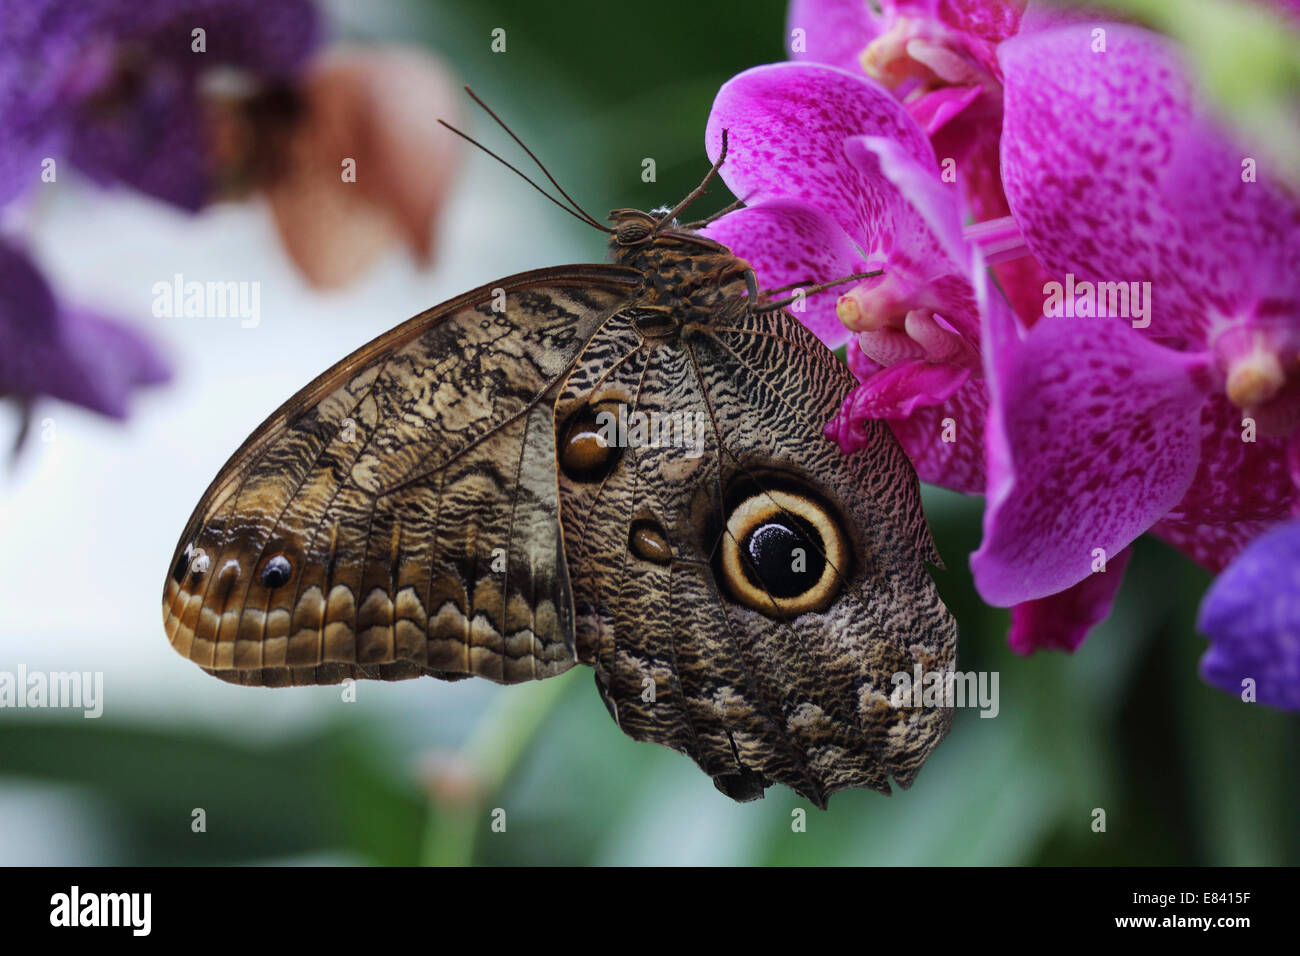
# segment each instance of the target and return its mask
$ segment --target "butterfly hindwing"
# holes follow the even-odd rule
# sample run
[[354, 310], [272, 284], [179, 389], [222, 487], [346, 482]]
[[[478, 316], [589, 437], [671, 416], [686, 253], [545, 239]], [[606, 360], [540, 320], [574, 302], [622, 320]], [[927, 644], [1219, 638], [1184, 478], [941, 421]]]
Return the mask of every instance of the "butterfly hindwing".
[[574, 663], [570, 598], [557, 517], [552, 401], [572, 361], [609, 314], [636, 292], [641, 276], [621, 267], [592, 265], [527, 272], [468, 293], [398, 326], [333, 367], [280, 407], [235, 453], [199, 503], [178, 546], [164, 593], [164, 619], [169, 638], [179, 652], [223, 679], [252, 684], [331, 683], [348, 677], [483, 676], [503, 683], [558, 674]]
[[[854, 382], [851, 372], [790, 315], [741, 308], [690, 334], [660, 342], [637, 334], [634, 315], [617, 314], [589, 343], [557, 401], [562, 519], [571, 563], [579, 655], [593, 665], [608, 707], [626, 733], [686, 751], [733, 798], [754, 798], [773, 780], [787, 784], [820, 806], [833, 791], [854, 786], [889, 792], [889, 776], [907, 787], [951, 721], [949, 710], [893, 707], [894, 674], [946, 670], [954, 662], [955, 624], [937, 596], [925, 562], [936, 559], [920, 505], [916, 476], [886, 426], [878, 424], [868, 448], [846, 457], [821, 432]], [[604, 475], [566, 473], [566, 441], [574, 417], [621, 408], [628, 425]], [[777, 551], [783, 564], [759, 568], [742, 544], [745, 520], [761, 521], [769, 513], [763, 534], [781, 536], [781, 522], [807, 534], [803, 556]], [[819, 580], [826, 595], [801, 612], [800, 593], [812, 594]], [[651, 422], [641, 436], [632, 431], [639, 412]], [[652, 546], [661, 535], [668, 549]]]

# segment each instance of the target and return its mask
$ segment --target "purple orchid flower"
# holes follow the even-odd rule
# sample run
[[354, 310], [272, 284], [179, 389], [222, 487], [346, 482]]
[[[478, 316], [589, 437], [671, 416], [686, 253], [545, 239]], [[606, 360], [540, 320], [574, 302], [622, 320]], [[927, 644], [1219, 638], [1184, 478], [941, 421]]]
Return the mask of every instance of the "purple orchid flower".
[[[1150, 529], [1216, 573], [1250, 540], [1285, 517], [1298, 499], [1286, 460], [1300, 425], [1300, 204], [1223, 134], [1200, 103], [1191, 75], [1168, 40], [1135, 26], [1084, 23], [1018, 36], [998, 48], [1004, 79], [1003, 175], [1011, 210], [1031, 250], [1050, 272], [1076, 284], [1073, 297], [1045, 288], [1046, 312], [1026, 333], [994, 300], [984, 311], [984, 355], [990, 400], [987, 430], [988, 497], [983, 545], [971, 560], [978, 589], [991, 604], [1013, 605], [1088, 586], [1090, 578], [1140, 534]], [[1234, 579], [1251, 588], [1256, 577], [1246, 571], [1216, 588], [1215, 608], [1230, 605]], [[1114, 315], [1121, 289], [1140, 304]], [[1102, 288], [1109, 316], [1096, 318]], [[1113, 565], [1106, 571], [1112, 593], [1119, 578]]]
[[[1229, 693], [1282, 709], [1300, 710], [1300, 518], [1277, 527], [1249, 544], [1211, 586], [1200, 609], [1199, 628], [1211, 636], [1212, 646], [1201, 660], [1201, 673], [1206, 682]], [[1243, 696], [1253, 690], [1253, 698]]]
[[40, 396], [60, 399], [116, 419], [126, 418], [129, 396], [136, 387], [164, 383], [171, 379], [168, 365], [143, 336], [93, 311], [58, 303], [44, 279], [24, 252], [0, 239], [0, 397], [16, 398], [26, 410]]
[[6, 134], [0, 146], [0, 205], [40, 181], [43, 158], [66, 158], [99, 183], [122, 182], [188, 211], [200, 208], [213, 192], [211, 156], [199, 93], [201, 79], [218, 67], [263, 81], [283, 80], [295, 74], [318, 43], [321, 27], [311, 0], [187, 0], [0, 0], [0, 127]]
[[812, 64], [783, 63], [748, 70], [724, 84], [715, 101], [705, 136], [711, 157], [719, 154], [723, 129], [729, 130], [730, 151], [721, 173], [731, 190], [750, 205], [720, 218], [704, 231], [750, 262], [767, 289], [882, 269], [885, 275], [862, 281], [836, 302], [831, 294], [814, 295], [793, 307], [795, 314], [831, 348], [848, 343], [850, 363], [862, 380], [828, 430], [848, 452], [857, 448], [865, 419], [887, 419], [924, 480], [970, 493], [984, 490], [981, 432], [986, 402], [979, 351], [979, 318], [972, 281], [976, 253], [962, 236], [959, 195], [941, 179], [931, 144], [902, 103], [878, 85], [838, 69]]

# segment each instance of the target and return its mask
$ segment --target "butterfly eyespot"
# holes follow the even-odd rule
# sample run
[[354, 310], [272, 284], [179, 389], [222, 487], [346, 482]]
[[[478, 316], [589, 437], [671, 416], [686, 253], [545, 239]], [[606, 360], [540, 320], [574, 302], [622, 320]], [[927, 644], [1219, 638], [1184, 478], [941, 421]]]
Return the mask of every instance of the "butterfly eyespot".
[[720, 575], [727, 592], [738, 602], [771, 618], [788, 619], [804, 613], [825, 611], [839, 593], [851, 561], [850, 543], [835, 513], [827, 505], [812, 495], [784, 489], [755, 490], [738, 502], [729, 512], [721, 550]]
[[269, 589], [274, 589], [284, 585], [291, 578], [293, 571], [292, 563], [284, 554], [275, 554], [266, 559], [261, 569], [259, 578], [263, 586]]
[[663, 529], [658, 523], [645, 519], [640, 519], [632, 523], [629, 533], [629, 548], [635, 556], [653, 564], [666, 565], [671, 563], [673, 556], [671, 546]]
[[602, 425], [603, 419], [598, 417], [601, 411], [612, 413], [610, 409], [597, 408], [588, 404], [570, 416], [561, 430], [558, 451], [559, 463], [566, 476], [577, 482], [592, 482], [601, 480], [612, 470], [622, 450], [610, 440], [610, 430]]

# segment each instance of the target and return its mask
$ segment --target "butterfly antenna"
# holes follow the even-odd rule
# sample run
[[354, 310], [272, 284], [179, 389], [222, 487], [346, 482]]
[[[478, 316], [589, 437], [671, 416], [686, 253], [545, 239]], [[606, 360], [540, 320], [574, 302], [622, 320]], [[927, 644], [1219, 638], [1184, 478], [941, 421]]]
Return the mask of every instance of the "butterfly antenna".
[[670, 223], [683, 211], [706, 192], [712, 181], [717, 175], [726, 157], [728, 149], [728, 132], [725, 128], [722, 132], [720, 155], [699, 185], [679, 203], [659, 220], [659, 228]]
[[467, 85], [465, 91], [525, 152], [533, 161], [548, 180], [581, 217], [593, 226], [607, 232], [614, 231], [602, 225], [582, 208], [557, 181], [541, 161], [495, 112], [482, 101]]
[[849, 282], [870, 278], [878, 277], [885, 274], [883, 270], [870, 271], [854, 273], [829, 282], [814, 284], [812, 280], [798, 282], [773, 289], [765, 290], [765, 294], [786, 291], [802, 287], [801, 294], [777, 301], [770, 301], [754, 306], [756, 312], [776, 311], [801, 299]]
[[614, 231], [583, 215], [579, 214], [549, 193], [535, 181], [520, 170], [514, 165], [475, 139], [440, 118], [437, 122], [502, 164], [532, 186], [546, 198], [555, 204], [561, 209], [581, 222], [609, 233]]

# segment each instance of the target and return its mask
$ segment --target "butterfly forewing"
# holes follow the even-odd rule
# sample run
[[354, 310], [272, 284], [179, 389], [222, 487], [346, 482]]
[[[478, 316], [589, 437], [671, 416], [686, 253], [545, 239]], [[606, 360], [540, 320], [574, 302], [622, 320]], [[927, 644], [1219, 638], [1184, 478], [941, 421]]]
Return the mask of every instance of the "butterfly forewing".
[[329, 683], [349, 677], [482, 676], [504, 683], [557, 674], [574, 663], [570, 597], [558, 523], [552, 407], [555, 390], [591, 334], [642, 284], [639, 274], [614, 266], [580, 266], [526, 273], [468, 293], [395, 328], [323, 374], [272, 415], [232, 457], [199, 503], [177, 548], [164, 592], [164, 623], [176, 650], [222, 678], [252, 684]]

